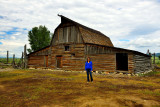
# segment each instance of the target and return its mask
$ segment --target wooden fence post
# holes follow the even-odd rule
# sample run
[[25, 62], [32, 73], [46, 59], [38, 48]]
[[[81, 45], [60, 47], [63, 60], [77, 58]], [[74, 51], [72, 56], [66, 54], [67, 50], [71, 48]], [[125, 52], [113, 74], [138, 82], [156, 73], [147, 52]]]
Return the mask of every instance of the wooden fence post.
[[20, 65], [22, 69], [23, 67], [23, 51], [22, 53], [21, 60], [21, 64]]
[[13, 58], [12, 65], [14, 69], [15, 67], [15, 54], [13, 54]]
[[7, 53], [7, 64], [8, 64], [9, 52], [8, 50]]
[[150, 59], [151, 69], [153, 67], [152, 62], [152, 54], [150, 52], [149, 56], [150, 54]]
[[24, 67], [26, 70], [27, 67], [27, 65], [26, 54], [27, 56], [26, 51], [26, 44], [24, 47]]
[[152, 55], [154, 55], [153, 64], [155, 64], [155, 53]]

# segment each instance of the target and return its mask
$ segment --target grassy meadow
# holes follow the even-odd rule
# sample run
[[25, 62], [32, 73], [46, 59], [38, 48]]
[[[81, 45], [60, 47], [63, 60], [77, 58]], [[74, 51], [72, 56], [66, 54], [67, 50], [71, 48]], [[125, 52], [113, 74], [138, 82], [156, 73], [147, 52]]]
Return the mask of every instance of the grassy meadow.
[[[6, 64], [7, 62], [7, 58], [0, 58], [0, 63], [2, 63]], [[11, 64], [13, 60], [13, 58], [8, 58], [8, 63]], [[18, 63], [20, 60], [20, 58], [15, 58], [15, 62]]]
[[68, 72], [57, 71], [43, 70], [14, 70], [6, 71], [0, 70], [0, 107], [12, 107], [10, 106], [17, 107], [64, 107], [62, 106], [69, 107], [99, 107], [103, 106], [108, 107], [118, 107], [116, 106], [125, 107], [129, 106], [134, 107], [156, 107], [160, 106], [160, 70], [157, 70], [144, 75], [139, 76], [115, 75], [104, 75], [94, 74], [93, 76], [94, 82], [86, 83], [86, 73]]

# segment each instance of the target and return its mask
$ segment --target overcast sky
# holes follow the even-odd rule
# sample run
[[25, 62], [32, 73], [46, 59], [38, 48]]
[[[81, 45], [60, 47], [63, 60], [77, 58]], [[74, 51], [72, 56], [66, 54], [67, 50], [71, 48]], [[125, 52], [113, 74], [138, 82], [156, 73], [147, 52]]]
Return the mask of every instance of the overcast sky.
[[109, 37], [113, 43], [115, 47], [119, 47], [138, 51], [146, 53], [148, 48], [152, 52], [160, 52], [160, 0], [0, 0], [0, 56], [6, 56], [6, 51], [9, 50], [11, 57], [14, 53], [18, 57], [20, 57], [23, 50], [24, 43], [25, 44], [29, 47], [27, 32], [36, 26], [45, 25], [52, 33], [60, 22], [60, 17], [57, 16], [57, 14], [63, 15], [84, 25], [89, 27], [100, 31]]

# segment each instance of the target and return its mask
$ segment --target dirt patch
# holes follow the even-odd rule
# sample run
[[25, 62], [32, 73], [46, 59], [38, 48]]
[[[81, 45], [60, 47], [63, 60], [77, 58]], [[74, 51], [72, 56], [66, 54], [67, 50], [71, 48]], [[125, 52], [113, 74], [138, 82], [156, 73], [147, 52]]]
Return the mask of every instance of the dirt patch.
[[5, 89], [4, 85], [0, 85], [0, 91], [4, 91]]
[[8, 71], [6, 72], [10, 71], [14, 71], [14, 69], [12, 68], [3, 68], [5, 69], [0, 68], [0, 72], [3, 72]]
[[126, 106], [135, 107], [149, 107], [157, 105], [160, 105], [159, 102], [152, 100], [145, 100], [137, 96], [128, 96], [130, 95], [124, 96], [125, 95], [121, 96], [118, 96], [117, 102], [118, 100], [119, 104]]
[[105, 107], [103, 106], [110, 107], [126, 106], [129, 107], [149, 107], [157, 105], [159, 105], [159, 103], [155, 101], [151, 100], [144, 100], [139, 97], [135, 96], [126, 96], [120, 95], [114, 96], [116, 95], [110, 95], [112, 96], [104, 97], [96, 97], [98, 96], [92, 97], [82, 97], [74, 100], [77, 102], [79, 102], [79, 104], [76, 104], [80, 107]]

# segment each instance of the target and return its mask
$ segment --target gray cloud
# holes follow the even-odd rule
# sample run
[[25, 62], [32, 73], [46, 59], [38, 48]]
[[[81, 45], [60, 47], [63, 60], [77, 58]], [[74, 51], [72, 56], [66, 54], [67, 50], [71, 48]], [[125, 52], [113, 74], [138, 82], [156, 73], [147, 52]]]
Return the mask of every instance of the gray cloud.
[[[4, 36], [4, 31], [9, 31], [15, 27], [19, 29], [19, 33], [11, 35], [6, 35], [4, 40], [0, 38], [0, 41], [4, 44], [0, 44], [1, 53], [2, 55], [2, 51], [11, 50], [17, 54], [21, 53], [23, 44], [28, 44], [27, 32], [33, 27], [41, 25], [46, 25], [52, 33], [56, 27], [60, 22], [60, 18], [56, 16], [58, 13], [66, 16], [82, 24], [100, 31], [110, 37], [114, 44], [116, 46], [124, 48], [134, 49], [139, 51], [144, 52], [150, 47], [152, 51], [159, 52], [159, 27], [160, 23], [159, 19], [160, 15], [160, 3], [156, 0], [130, 0], [128, 1], [124, 0], [118, 1], [120, 0], [87, 0], [89, 1], [83, 0], [41, 0], [1, 0], [0, 3], [0, 18], [0, 36]], [[130, 41], [118, 41], [123, 39], [126, 39]], [[15, 41], [18, 44], [14, 45]], [[154, 47], [154, 49], [151, 48]]]
[[133, 35], [136, 36], [141, 35], [145, 35], [153, 33], [157, 31], [158, 30], [160, 30], [160, 27], [159, 26], [155, 27], [154, 27], [151, 25], [146, 24], [144, 25], [138, 26], [134, 29], [131, 31], [129, 35]]

